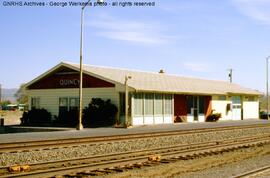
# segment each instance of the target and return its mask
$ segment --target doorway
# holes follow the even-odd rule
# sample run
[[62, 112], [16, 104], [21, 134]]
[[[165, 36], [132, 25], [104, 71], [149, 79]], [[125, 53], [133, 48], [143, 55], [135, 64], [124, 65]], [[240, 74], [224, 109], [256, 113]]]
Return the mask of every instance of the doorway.
[[[193, 122], [194, 121], [200, 121], [200, 116], [203, 116], [204, 117], [204, 101], [205, 97], [203, 96], [188, 96], [188, 113], [191, 117]], [[202, 119], [204, 120], [204, 118]]]
[[241, 111], [242, 110], [241, 97], [239, 96], [232, 96], [232, 120], [241, 120], [242, 116]]

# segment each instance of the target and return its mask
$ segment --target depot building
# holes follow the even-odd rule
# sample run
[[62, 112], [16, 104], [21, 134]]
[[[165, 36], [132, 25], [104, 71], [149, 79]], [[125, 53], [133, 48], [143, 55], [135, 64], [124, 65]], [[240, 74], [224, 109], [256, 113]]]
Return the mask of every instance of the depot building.
[[[110, 99], [118, 108], [118, 112], [116, 118], [124, 124], [125, 120], [132, 125], [161, 124], [168, 124], [176, 122], [205, 122], [207, 116], [214, 112], [221, 113], [223, 117], [219, 120], [234, 120], [255, 119], [259, 119], [259, 103], [258, 99], [261, 93], [255, 90], [249, 89], [236, 84], [223, 81], [218, 81], [172, 75], [169, 75], [163, 72], [158, 72], [154, 73], [114, 68], [84, 65], [83, 68], [83, 107], [87, 107], [92, 98]], [[70, 108], [79, 107], [79, 64], [62, 62], [26, 84], [26, 90], [29, 96], [29, 104], [30, 108], [43, 108], [47, 110], [54, 116], [58, 116], [61, 107], [66, 107], [67, 111]], [[126, 86], [128, 86], [129, 100], [128, 118], [125, 118], [125, 96]]]

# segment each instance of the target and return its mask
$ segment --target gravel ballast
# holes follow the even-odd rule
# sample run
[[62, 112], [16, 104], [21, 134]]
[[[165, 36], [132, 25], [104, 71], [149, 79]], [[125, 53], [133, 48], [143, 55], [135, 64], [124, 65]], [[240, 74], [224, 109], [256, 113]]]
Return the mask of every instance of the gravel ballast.
[[105, 143], [100, 143], [89, 145], [82, 145], [75, 147], [62, 148], [58, 149], [45, 150], [26, 152], [8, 153], [4, 153], [0, 154], [0, 166], [9, 166], [17, 164], [27, 164], [41, 162], [52, 161], [75, 158], [86, 157], [107, 154], [117, 153], [129, 151], [141, 150], [146, 149], [166, 147], [171, 146], [182, 144], [186, 144], [203, 142], [210, 141], [219, 141], [250, 136], [254, 136], [259, 135], [270, 133], [270, 128], [250, 128], [248, 129], [239, 129], [224, 131], [218, 131], [206, 133], [197, 133], [184, 135], [174, 136], [168, 136], [153, 138], [144, 138], [128, 141]]

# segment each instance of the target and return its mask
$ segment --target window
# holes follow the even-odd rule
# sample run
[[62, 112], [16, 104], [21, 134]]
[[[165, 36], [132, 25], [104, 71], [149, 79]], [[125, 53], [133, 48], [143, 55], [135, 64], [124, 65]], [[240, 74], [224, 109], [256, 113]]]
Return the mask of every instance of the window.
[[68, 111], [68, 98], [59, 98], [59, 113], [61, 113], [67, 111]]
[[120, 93], [120, 114], [121, 116], [125, 115], [125, 93]]
[[167, 115], [171, 115], [172, 113], [172, 95], [164, 95], [164, 114]]
[[204, 114], [204, 106], [205, 102], [204, 104], [204, 98], [206, 97], [202, 96], [199, 96], [199, 112], [200, 114]]
[[193, 96], [187, 96], [187, 100], [188, 110], [188, 114], [191, 114], [191, 108], [193, 108]]
[[32, 99], [31, 97], [31, 109], [40, 109], [40, 98], [33, 97]]
[[74, 98], [62, 97], [60, 98], [59, 99], [59, 112], [62, 112], [72, 110], [78, 110], [79, 106], [79, 98]]
[[154, 96], [152, 93], [147, 93], [146, 95], [145, 93], [145, 97], [144, 110], [144, 114], [147, 115], [153, 115], [153, 108], [154, 110], [153, 106], [153, 102]]
[[220, 95], [222, 96], [218, 96], [218, 100], [226, 100], [226, 96], [224, 95]]
[[232, 99], [233, 104], [241, 104], [241, 97], [239, 96], [233, 96]]
[[69, 110], [78, 110], [79, 108], [79, 98], [69, 98]]
[[204, 113], [205, 105], [205, 96], [187, 96], [188, 114], [192, 114], [191, 111], [192, 108], [193, 110], [193, 114], [204, 114], [205, 112]]
[[163, 113], [163, 95], [161, 94], [155, 94], [154, 99], [155, 97], [154, 102], [154, 114], [157, 115], [162, 115]]
[[255, 101], [255, 97], [253, 96], [248, 96], [248, 101]]
[[134, 96], [134, 109], [133, 107], [134, 111], [134, 115], [137, 116], [142, 116], [143, 114], [143, 94], [141, 93], [135, 93]]

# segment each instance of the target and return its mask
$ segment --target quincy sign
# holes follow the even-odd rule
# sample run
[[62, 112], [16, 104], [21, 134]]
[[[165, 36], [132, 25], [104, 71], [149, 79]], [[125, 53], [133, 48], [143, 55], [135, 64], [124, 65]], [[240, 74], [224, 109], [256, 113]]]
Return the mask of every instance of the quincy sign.
[[60, 86], [79, 86], [80, 82], [78, 79], [60, 79], [59, 82]]

